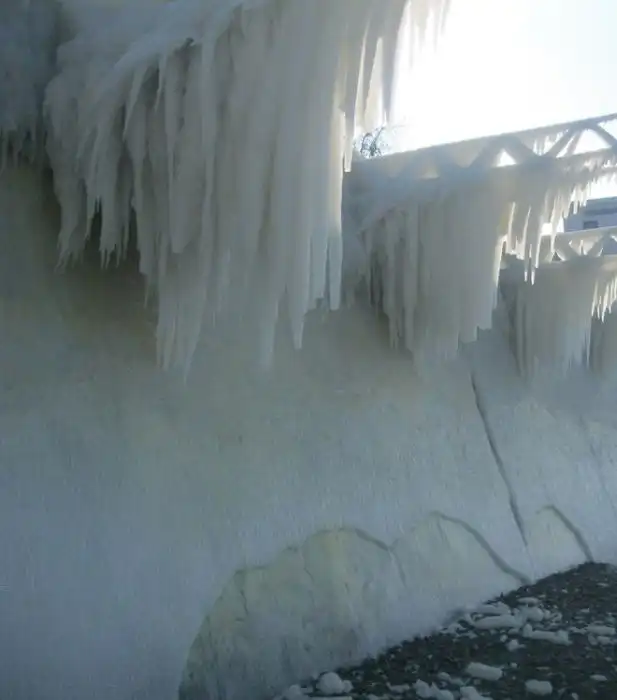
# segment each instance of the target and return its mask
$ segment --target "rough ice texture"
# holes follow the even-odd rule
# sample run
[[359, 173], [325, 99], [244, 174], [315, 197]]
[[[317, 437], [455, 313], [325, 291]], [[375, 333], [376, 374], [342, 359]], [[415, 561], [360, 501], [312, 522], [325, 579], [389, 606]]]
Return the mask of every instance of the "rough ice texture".
[[101, 253], [103, 261], [124, 256], [133, 224], [140, 254], [140, 269], [158, 300], [158, 351], [164, 365], [187, 367], [198, 341], [204, 317], [218, 316], [222, 310], [245, 311], [247, 319], [257, 318], [257, 328], [248, 327], [249, 336], [259, 332], [262, 358], [269, 360], [279, 315], [287, 317], [295, 345], [301, 345], [305, 314], [324, 298], [333, 309], [339, 306], [342, 250], [341, 231], [341, 196], [343, 165], [350, 162], [354, 129], [378, 124], [388, 116], [402, 31], [409, 29], [415, 38], [423, 35], [431, 19], [439, 27], [449, 0], [341, 0], [333, 4], [330, 0], [179, 0], [159, 6], [141, 2], [105, 14], [79, 12], [75, 38], [60, 49], [59, 73], [48, 90], [50, 152], [62, 214], [61, 256], [64, 261], [80, 255], [96, 214], [101, 213]]
[[[560, 142], [564, 151], [542, 155], [558, 135], [546, 128], [542, 144], [527, 145], [527, 132], [432, 148], [366, 161], [357, 161], [345, 186], [345, 216], [347, 241], [357, 234], [363, 242], [363, 252], [351, 251], [364, 267], [365, 286], [372, 304], [388, 316], [391, 341], [413, 352], [417, 361], [454, 358], [461, 344], [475, 341], [478, 330], [490, 328], [498, 298], [498, 282], [505, 255], [516, 256], [522, 269], [517, 306], [519, 358], [522, 365], [534, 365], [537, 359], [562, 369], [583, 358], [588, 350], [593, 316], [602, 318], [615, 300], [616, 260], [585, 258], [552, 265], [543, 261], [542, 226], [551, 224], [553, 236], [548, 239], [550, 251], [554, 251], [554, 231], [574, 199], [584, 200], [590, 184], [616, 166], [617, 154], [609, 141], [604, 149], [593, 153], [569, 154], [567, 139]], [[515, 163], [506, 167], [498, 167], [501, 154], [513, 156]], [[576, 142], [576, 128], [568, 130], [570, 140]]]
[[10, 158], [24, 157], [33, 159], [41, 156], [44, 144], [42, 125], [42, 107], [45, 89], [54, 72], [54, 56], [58, 40], [58, 14], [56, 0], [7, 0], [0, 4], [0, 167]]
[[590, 379], [529, 387], [520, 379], [501, 321], [453, 364], [417, 377], [407, 357], [390, 349], [378, 319], [358, 306], [327, 319], [311, 313], [304, 353], [294, 352], [284, 334], [278, 337], [272, 374], [251, 373], [253, 351], [225, 329], [197, 350], [190, 383], [181, 386], [149, 361], [153, 335], [144, 317], [138, 272], [129, 265], [100, 272], [97, 254], [64, 275], [55, 274], [57, 215], [48, 187], [24, 169], [6, 172], [0, 181], [0, 314], [4, 336], [0, 348], [0, 599], [1, 697], [16, 700], [127, 700], [170, 700], [181, 685], [184, 696], [226, 700], [269, 697], [311, 672], [325, 670], [442, 623], [457, 608], [586, 559], [615, 561], [617, 486], [617, 432], [614, 384], [595, 388]]

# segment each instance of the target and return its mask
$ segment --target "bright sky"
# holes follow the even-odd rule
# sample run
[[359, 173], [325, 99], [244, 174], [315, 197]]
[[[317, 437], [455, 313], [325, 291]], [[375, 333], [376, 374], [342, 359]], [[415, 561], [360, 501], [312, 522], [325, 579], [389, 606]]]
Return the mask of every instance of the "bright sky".
[[410, 148], [560, 122], [617, 111], [617, 62], [615, 58], [615, 44], [617, 40], [617, 0], [451, 0], [452, 4], [445, 31], [436, 50], [424, 55], [401, 83], [400, 121], [408, 121], [410, 128], [407, 136], [400, 132], [401, 146]]

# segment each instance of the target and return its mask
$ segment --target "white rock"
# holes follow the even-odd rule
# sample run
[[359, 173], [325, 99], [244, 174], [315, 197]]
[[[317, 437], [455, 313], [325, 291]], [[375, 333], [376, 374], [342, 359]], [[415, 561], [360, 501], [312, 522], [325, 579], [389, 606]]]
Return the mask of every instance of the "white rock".
[[555, 632], [548, 630], [533, 630], [530, 625], [525, 625], [523, 632], [524, 637], [541, 641], [545, 641], [560, 645], [570, 645], [569, 633], [565, 630], [559, 630]]
[[548, 681], [541, 681], [532, 679], [525, 682], [526, 691], [532, 694], [540, 696], [546, 696], [552, 694], [553, 690], [552, 684]]
[[524, 621], [524, 619], [519, 615], [509, 615], [497, 615], [485, 617], [477, 620], [472, 621], [472, 625], [478, 629], [487, 630], [492, 629], [515, 628], [520, 628]]
[[322, 673], [316, 685], [317, 692], [321, 695], [341, 695], [344, 693], [348, 693], [351, 689], [343, 679], [336, 673], [329, 671], [326, 673]]
[[532, 597], [522, 597], [517, 601], [521, 604], [524, 605], [537, 606], [540, 604], [540, 600], [538, 598]]
[[501, 679], [503, 675], [503, 669], [480, 663], [472, 662], [467, 667], [465, 671], [467, 675], [487, 681], [497, 681]]
[[292, 685], [286, 690], [282, 696], [284, 700], [301, 700], [307, 698], [302, 688], [298, 685]]
[[316, 686], [317, 690], [322, 696], [339, 695], [348, 692], [346, 683], [334, 672], [328, 672], [321, 675]]
[[616, 631], [614, 627], [601, 625], [590, 625], [586, 628], [588, 633], [602, 636], [612, 636], [616, 634]]
[[423, 699], [427, 699], [432, 697], [432, 690], [428, 683], [422, 680], [417, 680], [413, 687], [418, 697]]
[[511, 611], [510, 607], [501, 602], [497, 602], [499, 603], [485, 604], [481, 605], [474, 609], [473, 612], [486, 615], [509, 615]]
[[591, 674], [591, 679], [598, 682], [604, 682], [608, 680], [608, 679], [605, 675], [601, 674], [593, 674], [592, 676]]
[[521, 609], [520, 612], [524, 618], [533, 622], [540, 622], [545, 619], [545, 615], [544, 611], [537, 607], [527, 607]]

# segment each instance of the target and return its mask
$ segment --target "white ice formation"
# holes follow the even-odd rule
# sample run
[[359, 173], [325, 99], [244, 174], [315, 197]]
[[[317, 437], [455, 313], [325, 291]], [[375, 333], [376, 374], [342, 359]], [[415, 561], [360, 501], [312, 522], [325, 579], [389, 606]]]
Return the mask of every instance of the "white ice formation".
[[[295, 346], [302, 344], [305, 315], [323, 301], [333, 310], [341, 303], [342, 278], [353, 288], [362, 279], [372, 302], [388, 316], [392, 342], [411, 351], [418, 360], [447, 359], [491, 324], [505, 256], [518, 258], [522, 272], [516, 284], [514, 321], [516, 353], [522, 372], [544, 363], [563, 369], [580, 362], [606, 371], [617, 351], [617, 326], [610, 311], [617, 295], [617, 262], [592, 248], [557, 265], [545, 257], [558, 251], [553, 232], [572, 199], [585, 200], [589, 185], [617, 165], [617, 142], [604, 129], [602, 120], [482, 139], [369, 161], [356, 160], [350, 173], [352, 139], [357, 131], [387, 122], [401, 50], [414, 49], [430, 29], [440, 30], [450, 0], [229, 0], [137, 0], [124, 7], [71, 6], [70, 40], [59, 47], [57, 66], [52, 58], [59, 37], [53, 1], [15, 0], [0, 13], [0, 97], [0, 140], [4, 162], [10, 153], [36, 154], [41, 143], [41, 99], [46, 91], [47, 149], [62, 215], [59, 248], [61, 264], [78, 258], [96, 229], [103, 264], [122, 259], [135, 241], [148, 298], [156, 300], [158, 354], [163, 365], [187, 369], [202, 332], [224, 316], [236, 319], [250, 338], [259, 334], [262, 359], [270, 360], [278, 320], [286, 317]], [[585, 127], [603, 138], [608, 148], [590, 153], [576, 153]], [[542, 225], [551, 223], [553, 234], [543, 243]]]
[[296, 347], [301, 345], [305, 314], [324, 298], [334, 310], [339, 306], [342, 254], [341, 207], [343, 167], [350, 165], [354, 130], [381, 124], [388, 116], [402, 36], [419, 40], [430, 26], [440, 27], [450, 0], [284, 0], [177, 0], [157, 7], [149, 3], [111, 10], [104, 18], [80, 22], [75, 38], [60, 48], [58, 73], [46, 94], [51, 137], [49, 149], [62, 216], [59, 251], [64, 262], [80, 255], [98, 214], [101, 222], [100, 251], [104, 263], [125, 255], [133, 226], [147, 287], [158, 299], [158, 351], [164, 366], [177, 365], [186, 368], [198, 341], [203, 320], [254, 301], [247, 315], [258, 319], [263, 358], [270, 358], [277, 320], [285, 308]]
[[[347, 220], [364, 241], [366, 289], [373, 304], [388, 315], [392, 344], [404, 346], [422, 360], [454, 357], [461, 343], [475, 341], [479, 329], [489, 329], [497, 302], [500, 273], [507, 255], [520, 261], [521, 277], [519, 307], [533, 311], [520, 320], [520, 342], [527, 345], [523, 353], [541, 356], [565, 365], [582, 352], [594, 315], [603, 316], [615, 299], [616, 262], [607, 259], [583, 260], [570, 264], [578, 273], [556, 267], [537, 274], [547, 250], [554, 253], [557, 228], [573, 201], [585, 201], [591, 184], [615, 170], [617, 155], [610, 139], [604, 149], [588, 153], [572, 153], [578, 140], [576, 130], [557, 128], [489, 138], [393, 156], [378, 162], [359, 162], [351, 174], [348, 189]], [[553, 322], [560, 332], [556, 334], [545, 321], [554, 305], [559, 308]], [[514, 163], [499, 167], [505, 153]], [[567, 295], [558, 282], [567, 278]], [[551, 232], [546, 241], [543, 235], [548, 224]], [[588, 127], [582, 122], [579, 131]]]
[[604, 253], [605, 246], [617, 233], [615, 228], [558, 234], [551, 249], [548, 240], [543, 241], [545, 250], [533, 280], [524, 280], [522, 269], [513, 267], [502, 273], [502, 288], [511, 287], [511, 296], [515, 352], [521, 372], [531, 376], [540, 365], [564, 373], [574, 365], [584, 365], [604, 374], [615, 369], [616, 345], [614, 305], [617, 299], [617, 255]]

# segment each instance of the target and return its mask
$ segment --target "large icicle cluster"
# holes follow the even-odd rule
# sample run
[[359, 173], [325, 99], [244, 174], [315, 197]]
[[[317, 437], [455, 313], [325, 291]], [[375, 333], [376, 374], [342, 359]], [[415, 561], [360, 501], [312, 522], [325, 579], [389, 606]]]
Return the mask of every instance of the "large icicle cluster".
[[53, 74], [55, 52], [58, 40], [58, 13], [54, 0], [6, 0], [0, 3], [0, 167], [6, 163], [8, 158], [26, 157], [33, 160], [42, 154], [44, 143], [41, 120], [44, 91]]
[[516, 342], [516, 355], [522, 374], [532, 375], [539, 366], [563, 372], [575, 365], [594, 365], [605, 370], [611, 342], [614, 346], [611, 329], [604, 329], [604, 321], [613, 315], [608, 313], [617, 299], [617, 256], [595, 257], [581, 256], [568, 261], [545, 263], [538, 268], [534, 282], [521, 281], [517, 290], [514, 334]]
[[[452, 358], [461, 344], [475, 340], [478, 329], [490, 328], [496, 303], [500, 269], [504, 253], [510, 253], [525, 261], [526, 277], [531, 283], [540, 258], [540, 244], [543, 225], [549, 222], [555, 231], [561, 218], [569, 209], [572, 198], [584, 199], [587, 188], [616, 157], [607, 152], [601, 155], [577, 156], [565, 160], [537, 157], [516, 166], [487, 169], [456, 168], [438, 178], [418, 179], [408, 187], [407, 199], [362, 231], [368, 262], [366, 275], [372, 302], [388, 315], [393, 344], [402, 344], [423, 360]], [[540, 285], [533, 293], [541, 294]]]
[[617, 256], [612, 253], [617, 226], [557, 234], [552, 249], [546, 244], [533, 284], [511, 266], [501, 283], [512, 308], [514, 347], [521, 372], [529, 376], [534, 374], [538, 367], [549, 368], [565, 373], [573, 365], [588, 366], [604, 374], [616, 364], [617, 346], [615, 306], [617, 301]]
[[285, 305], [296, 346], [301, 344], [304, 316], [322, 298], [334, 309], [339, 305], [342, 249], [341, 230], [341, 199], [343, 163], [350, 160], [353, 132], [361, 124], [365, 130], [381, 122], [391, 99], [402, 31], [410, 26], [418, 37], [432, 18], [439, 25], [449, 0], [179, 0], [159, 7], [139, 6], [111, 12], [105, 21], [82, 22], [75, 38], [60, 49], [58, 74], [48, 89], [48, 112], [51, 135], [49, 149], [63, 218], [60, 239], [61, 258], [67, 260], [81, 253], [95, 217], [101, 215], [100, 249], [104, 260], [125, 254], [133, 225], [147, 286], [158, 296], [158, 347], [163, 364], [186, 366], [196, 346], [203, 318], [218, 314], [231, 297], [252, 298], [262, 331], [262, 353], [268, 358], [280, 309]]

